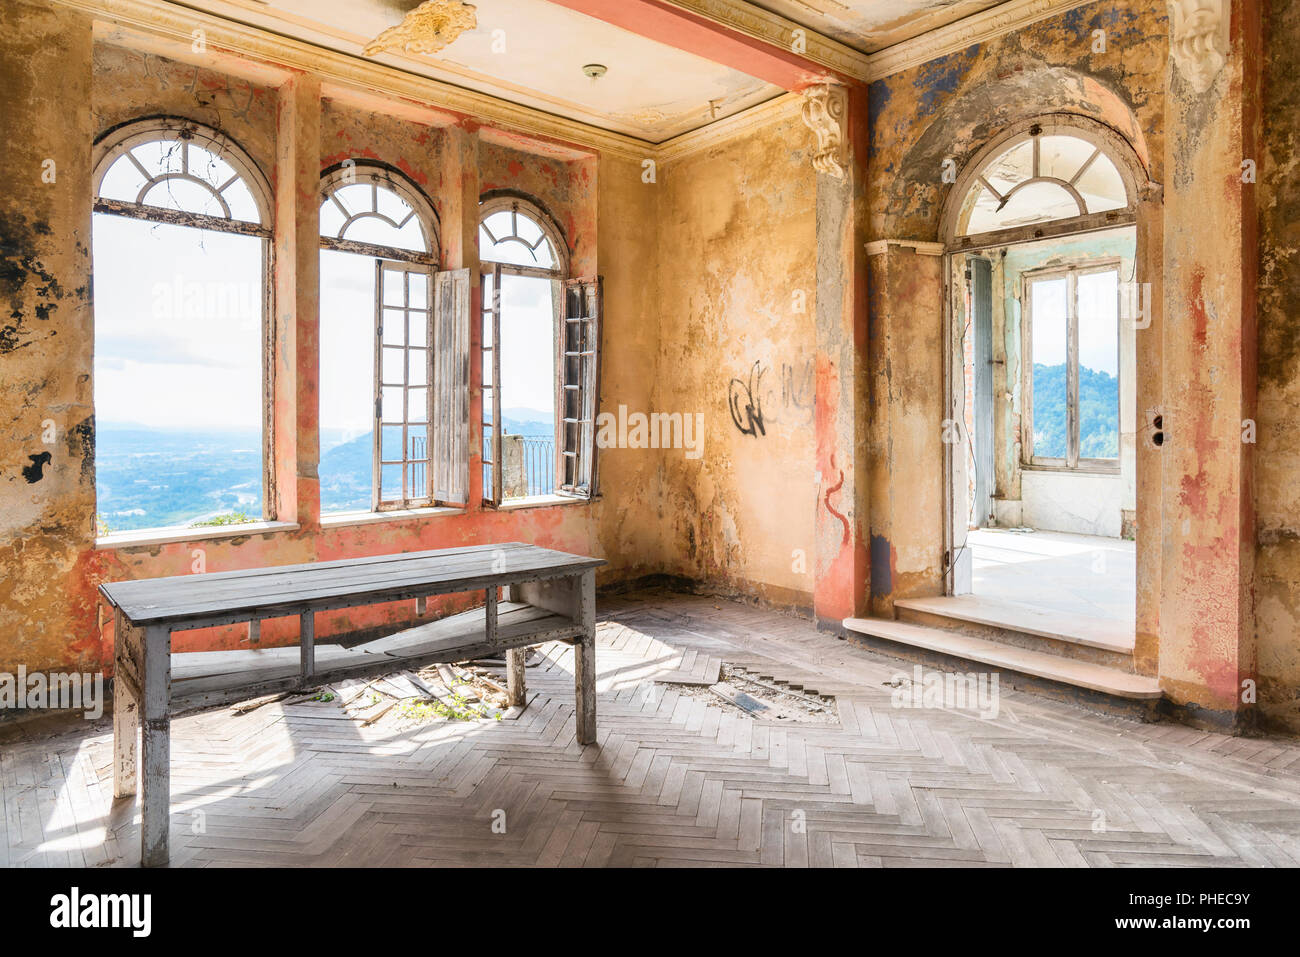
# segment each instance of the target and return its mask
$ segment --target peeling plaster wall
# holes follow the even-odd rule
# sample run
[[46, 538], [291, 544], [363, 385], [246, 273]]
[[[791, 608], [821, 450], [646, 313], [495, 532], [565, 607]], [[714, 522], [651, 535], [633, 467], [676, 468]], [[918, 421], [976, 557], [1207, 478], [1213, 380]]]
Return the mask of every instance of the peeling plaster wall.
[[1300, 731], [1300, 308], [1300, 124], [1300, 5], [1277, 2], [1266, 5], [1263, 112], [1266, 119], [1258, 165], [1259, 249], [1260, 264], [1256, 482], [1257, 537], [1255, 578], [1257, 650], [1261, 709], [1268, 722]]
[[[90, 579], [99, 565], [93, 552], [95, 487], [90, 274], [90, 119], [92, 38], [90, 19], [62, 8], [17, 2], [5, 4], [6, 29], [0, 32], [0, 80], [6, 95], [0, 114], [0, 141], [5, 144], [7, 183], [0, 211], [0, 275], [5, 304], [0, 326], [0, 646], [0, 670], [24, 661], [32, 666], [57, 661], [93, 666], [100, 656]], [[43, 443], [46, 421], [54, 424], [54, 443]]]
[[704, 415], [705, 438], [702, 458], [692, 460], [676, 449], [662, 456], [668, 571], [782, 604], [811, 609], [815, 567], [814, 520], [818, 492], [813, 400], [815, 395], [816, 177], [810, 165], [810, 134], [798, 119], [779, 121], [744, 137], [663, 166], [657, 184], [643, 188], [659, 192], [658, 319], [661, 325], [660, 378], [654, 394], [654, 410]]
[[[292, 270], [318, 255], [310, 230], [317, 216], [316, 172], [350, 156], [380, 159], [403, 170], [429, 194], [442, 219], [445, 261], [462, 261], [461, 219], [477, 222], [477, 186], [517, 188], [540, 197], [570, 238], [576, 276], [607, 270], [603, 395], [643, 406], [649, 402], [658, 337], [650, 312], [653, 289], [636, 271], [653, 265], [653, 199], [636, 179], [636, 163], [587, 155], [563, 145], [476, 143], [479, 127], [468, 119], [451, 128], [411, 118], [434, 115], [427, 104], [318, 99], [313, 77], [278, 77], [263, 65], [217, 60], [233, 73], [94, 40], [90, 18], [63, 8], [19, 0], [5, 9], [8, 28], [0, 39], [7, 104], [0, 121], [15, 174], [0, 215], [8, 312], [0, 338], [0, 389], [5, 410], [0, 468], [0, 669], [93, 668], [111, 660], [112, 623], [102, 619], [96, 588], [105, 581], [192, 573], [197, 547], [212, 571], [516, 540], [610, 559], [599, 580], [607, 582], [660, 570], [655, 463], [614, 450], [600, 458], [601, 474], [611, 489], [633, 489], [588, 503], [498, 512], [486, 509], [357, 525], [320, 525], [316, 477], [319, 443], [315, 390], [315, 274]], [[275, 321], [288, 337], [277, 335], [276, 456], [282, 514], [301, 528], [192, 542], [96, 548], [94, 535], [93, 312], [90, 301], [91, 143], [96, 135], [127, 120], [158, 114], [182, 115], [218, 127], [246, 148], [276, 190], [279, 215], [309, 226], [301, 248], [281, 248], [283, 230], [277, 228]], [[382, 629], [415, 620], [413, 602], [330, 612], [318, 617], [317, 636]], [[177, 633], [176, 651], [247, 647], [243, 627]], [[448, 135], [471, 143], [469, 172], [451, 182]], [[294, 620], [265, 621], [262, 645], [297, 642]], [[457, 611], [478, 599], [452, 595], [429, 613]], [[51, 157], [57, 163], [57, 184], [41, 182], [42, 162]], [[48, 418], [58, 426], [54, 445], [40, 441]], [[597, 197], [597, 168], [613, 180]], [[239, 79], [244, 71], [270, 80]], [[459, 190], [472, 180], [469, 200]]]

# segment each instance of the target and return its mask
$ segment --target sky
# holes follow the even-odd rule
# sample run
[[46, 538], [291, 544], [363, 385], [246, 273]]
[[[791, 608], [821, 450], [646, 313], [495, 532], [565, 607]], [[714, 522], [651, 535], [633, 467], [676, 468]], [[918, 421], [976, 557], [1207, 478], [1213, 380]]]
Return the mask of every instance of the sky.
[[155, 428], [260, 429], [262, 418], [262, 241], [258, 238], [156, 223], [96, 213], [93, 227], [96, 417], [103, 422], [131, 423]]
[[[1118, 271], [1106, 271], [1077, 275], [1077, 290], [1079, 321], [1079, 362], [1082, 367], [1118, 377]], [[1033, 281], [1031, 286], [1032, 306], [1031, 310], [1033, 362], [1051, 366], [1066, 362], [1066, 305], [1067, 283], [1064, 277]]]

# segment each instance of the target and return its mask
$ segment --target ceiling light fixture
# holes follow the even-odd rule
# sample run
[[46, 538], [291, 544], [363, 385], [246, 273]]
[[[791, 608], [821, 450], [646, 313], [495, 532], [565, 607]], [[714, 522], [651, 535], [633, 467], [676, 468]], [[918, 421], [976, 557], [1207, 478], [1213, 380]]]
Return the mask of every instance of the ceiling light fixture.
[[593, 63], [582, 66], [582, 71], [586, 76], [594, 80], [604, 76], [607, 72], [607, 66], [600, 64]]

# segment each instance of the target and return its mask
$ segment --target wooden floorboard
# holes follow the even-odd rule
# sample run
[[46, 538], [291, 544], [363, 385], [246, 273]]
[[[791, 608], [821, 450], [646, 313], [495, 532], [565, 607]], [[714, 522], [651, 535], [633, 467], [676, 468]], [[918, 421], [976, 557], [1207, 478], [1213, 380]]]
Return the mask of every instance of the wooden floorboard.
[[[971, 711], [894, 708], [890, 680], [912, 667], [838, 640], [800, 619], [716, 598], [648, 592], [601, 600], [597, 647], [599, 744], [582, 748], [574, 739], [573, 649], [557, 642], [543, 647], [542, 663], [528, 670], [530, 704], [499, 722], [363, 726], [333, 703], [271, 703], [240, 716], [225, 708], [177, 717], [172, 730], [172, 866], [726, 866], [944, 867], [1300, 866], [1300, 745], [1288, 738], [1232, 738], [1169, 724], [1146, 724], [1004, 689], [995, 719]], [[80, 722], [74, 730], [0, 746], [0, 866], [132, 866], [139, 860], [138, 812], [134, 800], [112, 802], [111, 729], [107, 722]], [[836, 699], [838, 724], [758, 722], [696, 696], [725, 663]]]

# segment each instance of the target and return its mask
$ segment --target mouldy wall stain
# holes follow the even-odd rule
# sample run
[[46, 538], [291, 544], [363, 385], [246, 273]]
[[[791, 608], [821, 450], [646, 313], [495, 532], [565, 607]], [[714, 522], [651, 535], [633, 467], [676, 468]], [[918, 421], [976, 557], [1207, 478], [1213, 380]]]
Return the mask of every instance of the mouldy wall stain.
[[676, 450], [664, 454], [664, 508], [670, 572], [780, 602], [810, 608], [815, 561], [814, 520], [817, 498], [813, 409], [815, 396], [816, 182], [808, 151], [810, 134], [798, 119], [778, 122], [725, 145], [666, 164], [658, 172], [659, 210], [658, 319], [662, 327], [657, 411], [704, 412], [705, 438], [703, 457], [692, 461]]

